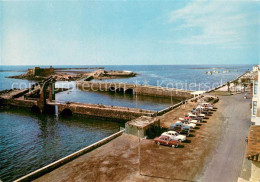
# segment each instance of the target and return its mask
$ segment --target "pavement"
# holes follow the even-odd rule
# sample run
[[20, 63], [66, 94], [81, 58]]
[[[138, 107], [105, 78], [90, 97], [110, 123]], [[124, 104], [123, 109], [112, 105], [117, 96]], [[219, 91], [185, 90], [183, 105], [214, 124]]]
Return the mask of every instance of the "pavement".
[[[229, 96], [220, 96], [220, 101], [216, 104], [217, 110], [212, 113], [200, 126], [193, 130], [192, 135], [187, 141], [182, 143], [181, 147], [175, 148], [155, 145], [153, 140], [145, 139], [141, 141], [140, 148], [140, 170], [139, 172], [138, 143], [138, 138], [134, 136], [125, 134], [102, 146], [68, 163], [37, 179], [35, 181], [126, 181], [176, 181], [230, 182], [237, 181], [241, 171], [246, 147], [245, 139], [247, 135], [250, 124], [250, 99], [243, 99], [244, 94], [240, 94]], [[192, 104], [176, 111], [172, 111], [164, 116], [167, 118], [162, 119], [162, 125], [168, 126], [168, 119], [172, 118], [172, 123], [178, 115], [180, 117], [188, 111], [194, 105]]]
[[222, 112], [220, 116], [225, 124], [224, 131], [218, 143], [218, 145], [209, 158], [209, 162], [206, 164], [199, 181], [212, 182], [235, 182], [239, 177], [243, 162], [245, 154], [246, 146], [245, 138], [247, 137], [250, 125], [250, 107], [251, 99], [243, 99], [244, 94], [239, 94], [232, 96], [223, 96], [219, 98], [226, 101], [219, 106], [225, 108]]

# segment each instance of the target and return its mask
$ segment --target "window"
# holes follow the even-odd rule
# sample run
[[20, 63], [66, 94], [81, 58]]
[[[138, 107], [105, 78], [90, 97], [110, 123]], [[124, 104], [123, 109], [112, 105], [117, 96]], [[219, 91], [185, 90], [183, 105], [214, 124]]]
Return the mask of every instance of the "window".
[[257, 101], [253, 101], [253, 115], [256, 115], [257, 109]]
[[258, 81], [254, 81], [254, 95], [257, 95], [257, 93]]

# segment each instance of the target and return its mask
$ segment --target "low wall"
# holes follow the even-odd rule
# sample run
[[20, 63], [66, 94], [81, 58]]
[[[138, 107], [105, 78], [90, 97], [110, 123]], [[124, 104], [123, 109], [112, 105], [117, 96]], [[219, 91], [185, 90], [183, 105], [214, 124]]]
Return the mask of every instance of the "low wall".
[[182, 105], [184, 103], [180, 102], [174, 105], [164, 109], [160, 111], [158, 111], [157, 115], [160, 116], [178, 107]]
[[156, 112], [154, 111], [144, 110], [131, 108], [111, 106], [100, 105], [96, 105], [77, 103], [70, 103], [68, 104], [57, 104], [59, 113], [61, 113], [64, 109], [68, 109], [72, 111], [72, 114], [78, 114], [91, 116], [105, 118], [121, 120], [125, 120], [126, 121], [134, 119], [143, 115], [148, 116], [152, 116], [156, 114]]
[[190, 91], [174, 89], [169, 89], [162, 87], [144, 86], [139, 86], [138, 84], [134, 90], [136, 94], [140, 95], [144, 95], [160, 97], [171, 97], [185, 99], [190, 98], [192, 96], [190, 92]]
[[[185, 103], [182, 102], [180, 102], [174, 105], [169, 107], [157, 112], [157, 116], [160, 116], [178, 107], [182, 105], [183, 104]], [[198, 96], [191, 98], [187, 100], [186, 101], [186, 102], [190, 102], [201, 98], [202, 96], [203, 95], [198, 95]]]
[[10, 105], [16, 106], [19, 107], [23, 107], [30, 108], [34, 105], [37, 105], [37, 101], [35, 100], [26, 100], [12, 99], [14, 100], [10, 100], [8, 101]]
[[95, 143], [80, 150], [65, 157], [50, 164], [39, 169], [20, 178], [14, 181], [17, 182], [31, 181], [47, 173], [52, 171], [57, 168], [75, 159], [80, 156], [97, 148], [105, 144], [119, 136], [122, 135], [125, 130], [123, 130], [114, 134]]

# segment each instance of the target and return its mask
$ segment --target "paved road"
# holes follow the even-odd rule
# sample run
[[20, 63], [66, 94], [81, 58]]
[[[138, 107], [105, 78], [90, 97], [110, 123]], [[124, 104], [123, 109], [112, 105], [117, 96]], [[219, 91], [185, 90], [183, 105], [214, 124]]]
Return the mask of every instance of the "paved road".
[[[213, 153], [212, 157], [204, 170], [203, 174], [199, 181], [208, 182], [235, 182], [238, 178], [241, 170], [246, 148], [245, 138], [248, 134], [248, 132], [250, 125], [250, 103], [251, 99], [243, 99], [244, 94], [240, 94], [233, 96], [222, 96], [221, 98], [223, 101], [219, 107], [223, 107], [227, 108], [221, 115], [219, 119], [225, 122], [224, 134], [222, 136], [216, 149]], [[231, 107], [225, 107], [229, 105]]]

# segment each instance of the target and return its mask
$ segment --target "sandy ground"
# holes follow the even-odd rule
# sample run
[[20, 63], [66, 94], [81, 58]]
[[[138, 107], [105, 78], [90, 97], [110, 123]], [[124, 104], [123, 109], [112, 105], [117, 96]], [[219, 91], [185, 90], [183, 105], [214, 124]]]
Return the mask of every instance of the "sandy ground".
[[[192, 135], [186, 142], [183, 142], [181, 146], [177, 148], [172, 148], [164, 146], [158, 146], [151, 140], [141, 140], [140, 171], [140, 175], [138, 169], [138, 138], [125, 134], [119, 137], [105, 145], [70, 162], [55, 170], [39, 178], [34, 181], [129, 181], [219, 181], [223, 182], [227, 180], [233, 181], [238, 174], [237, 171], [241, 168], [245, 146], [244, 137], [248, 128], [244, 128], [242, 133], [235, 134], [235, 129], [239, 129], [241, 123], [245, 123], [244, 118], [247, 112], [250, 114], [249, 109], [249, 101], [242, 100], [242, 95], [236, 95], [223, 98], [215, 105], [218, 109], [196, 129], [193, 130]], [[185, 108], [179, 108], [166, 114], [162, 118], [162, 125], [167, 126], [173, 121], [180, 117], [192, 108], [194, 104], [191, 104]], [[222, 171], [227, 165], [232, 178], [221, 178], [222, 174], [229, 175]], [[235, 118], [237, 124], [233, 123], [235, 120], [226, 120], [236, 113], [237, 117]], [[240, 152], [236, 152], [232, 157], [234, 147], [237, 147]], [[234, 107], [229, 107], [231, 102], [236, 102]], [[229, 121], [237, 127], [234, 128], [229, 124]], [[234, 166], [234, 170], [232, 171], [231, 165]], [[232, 159], [231, 163], [229, 165], [229, 159]], [[233, 138], [238, 136], [238, 139]], [[233, 110], [227, 108], [234, 108]], [[228, 144], [227, 148], [225, 143]]]
[[162, 127], [169, 128], [170, 124], [175, 123], [179, 118], [180, 117], [185, 117], [183, 116], [192, 110], [192, 109], [198, 105], [198, 103], [192, 102], [188, 102], [188, 103], [177, 108], [167, 113], [160, 117], [161, 125]]

